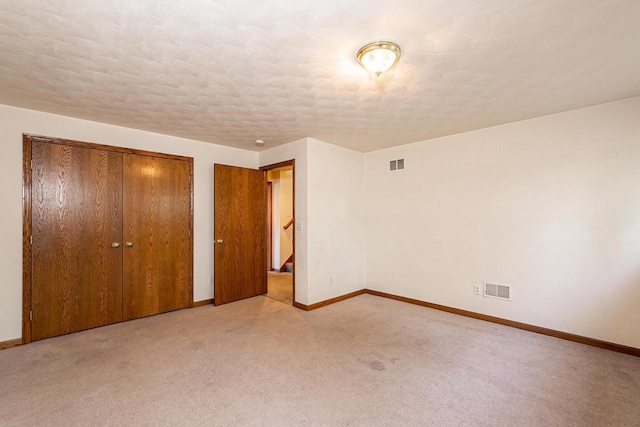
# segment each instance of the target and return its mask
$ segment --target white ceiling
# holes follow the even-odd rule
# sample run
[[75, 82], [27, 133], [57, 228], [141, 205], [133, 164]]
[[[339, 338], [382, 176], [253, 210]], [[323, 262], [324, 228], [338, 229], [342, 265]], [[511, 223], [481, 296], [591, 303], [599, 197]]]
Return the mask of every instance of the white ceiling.
[[[640, 95], [640, 0], [392, 0], [295, 0], [214, 0], [121, 0], [99, 1], [73, 0], [0, 0], [0, 103], [248, 149], [260, 150], [308, 136], [364, 152], [600, 103]], [[402, 46], [402, 59], [391, 71], [379, 78], [365, 72], [355, 61], [355, 53], [364, 43], [381, 38], [389, 38]], [[264, 148], [254, 147], [254, 139], [265, 139]]]

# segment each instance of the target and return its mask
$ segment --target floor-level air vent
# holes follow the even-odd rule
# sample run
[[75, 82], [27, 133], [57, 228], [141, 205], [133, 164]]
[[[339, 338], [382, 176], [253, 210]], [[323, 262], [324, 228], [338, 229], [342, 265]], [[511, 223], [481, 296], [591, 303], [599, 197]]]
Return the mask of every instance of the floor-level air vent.
[[506, 300], [511, 300], [512, 293], [511, 289], [511, 285], [507, 285], [499, 284], [484, 282], [484, 297], [491, 297]]

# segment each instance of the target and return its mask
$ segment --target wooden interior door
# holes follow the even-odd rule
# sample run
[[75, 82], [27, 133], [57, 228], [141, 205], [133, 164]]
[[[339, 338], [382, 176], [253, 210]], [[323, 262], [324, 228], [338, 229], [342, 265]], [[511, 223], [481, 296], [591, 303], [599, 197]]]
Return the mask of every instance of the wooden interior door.
[[266, 252], [264, 247], [266, 236], [266, 209], [265, 172], [251, 169], [215, 164], [214, 169], [214, 209], [215, 213], [214, 256], [214, 304], [218, 305], [266, 293], [267, 287], [265, 268], [266, 264]]
[[33, 316], [31, 327], [31, 339], [36, 340], [122, 321], [122, 165], [122, 154], [98, 149], [76, 147], [52, 143], [32, 141], [32, 208], [31, 308]]
[[123, 307], [125, 321], [131, 319], [188, 307], [190, 303], [191, 271], [191, 200], [190, 163], [185, 161], [133, 154], [124, 154], [124, 199], [123, 204], [124, 220], [124, 302]]

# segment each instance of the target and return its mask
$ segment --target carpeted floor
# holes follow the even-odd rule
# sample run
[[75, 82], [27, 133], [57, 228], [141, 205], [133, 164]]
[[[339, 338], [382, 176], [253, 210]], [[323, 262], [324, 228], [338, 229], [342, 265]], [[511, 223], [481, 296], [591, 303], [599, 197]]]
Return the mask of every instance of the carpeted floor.
[[0, 425], [349, 425], [366, 426], [449, 425], [490, 426], [637, 426], [640, 422], [640, 358], [621, 354], [370, 295], [363, 295], [309, 312], [261, 296], [217, 307], [209, 306], [169, 313], [37, 342], [0, 352]]
[[292, 305], [293, 301], [293, 274], [289, 272], [268, 272], [268, 292], [266, 296], [289, 305]]

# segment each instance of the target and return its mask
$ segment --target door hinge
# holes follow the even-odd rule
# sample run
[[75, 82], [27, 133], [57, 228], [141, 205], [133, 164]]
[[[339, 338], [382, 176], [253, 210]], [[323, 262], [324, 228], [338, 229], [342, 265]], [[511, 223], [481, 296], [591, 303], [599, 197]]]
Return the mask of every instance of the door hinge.
[[30, 239], [30, 243], [32, 246], [33, 240], [33, 238], [31, 234]]
[[34, 320], [33, 319], [33, 313], [34, 312], [30, 311], [30, 321]]

